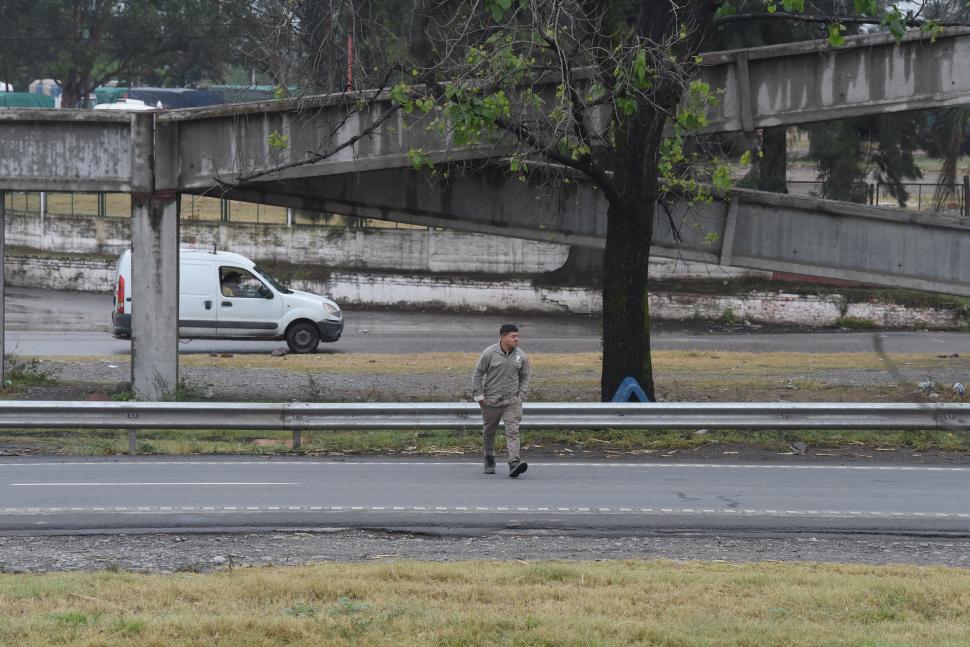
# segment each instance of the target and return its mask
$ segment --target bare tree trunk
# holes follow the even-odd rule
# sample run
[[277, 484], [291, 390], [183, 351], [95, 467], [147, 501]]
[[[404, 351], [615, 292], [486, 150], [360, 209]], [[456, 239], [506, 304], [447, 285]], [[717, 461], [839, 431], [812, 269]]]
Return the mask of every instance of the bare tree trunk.
[[638, 217], [611, 205], [608, 212], [608, 224], [604, 263], [603, 306], [603, 359], [601, 383], [601, 399], [606, 402], [612, 398], [623, 379], [630, 377], [636, 378], [652, 402], [655, 398], [650, 347], [650, 319], [647, 282], [650, 243], [652, 236], [652, 214]]
[[[607, 238], [604, 256], [603, 301], [603, 363], [601, 381], [601, 399], [606, 401], [612, 398], [620, 383], [627, 377], [635, 377], [651, 400], [656, 400], [651, 357], [648, 275], [655, 209], [660, 192], [658, 175], [660, 155], [667, 115], [674, 114], [684, 88], [675, 77], [666, 77], [653, 87], [650, 100], [639, 98], [636, 112], [615, 123], [614, 139], [615, 143], [613, 190], [608, 194]], [[685, 4], [640, 0], [638, 14], [633, 26], [638, 36], [652, 43], [663, 43], [673, 34], [682, 18], [691, 17], [688, 42], [684, 43], [684, 57], [695, 54], [711, 27], [717, 3], [706, 0], [690, 0]]]
[[74, 108], [79, 107], [80, 97], [80, 80], [75, 70], [71, 69], [66, 81], [63, 85], [62, 104], [62, 108]]
[[543, 282], [554, 285], [580, 285], [594, 287], [602, 287], [602, 281], [604, 262], [603, 250], [573, 245], [569, 247], [567, 259], [562, 266], [546, 274], [542, 278]]
[[762, 132], [762, 156], [756, 159], [752, 168], [742, 184], [761, 191], [780, 193], [788, 193], [787, 186], [787, 129], [783, 127], [764, 128]]
[[760, 178], [758, 190], [780, 193], [788, 193], [787, 186], [787, 129], [783, 127], [765, 128], [762, 134], [763, 138], [762, 145], [763, 156], [759, 162]]

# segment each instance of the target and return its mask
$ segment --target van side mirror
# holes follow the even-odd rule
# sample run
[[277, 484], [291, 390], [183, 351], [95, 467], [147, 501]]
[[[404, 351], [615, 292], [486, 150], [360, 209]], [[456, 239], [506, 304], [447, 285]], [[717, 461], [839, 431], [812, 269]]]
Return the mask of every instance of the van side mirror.
[[274, 297], [273, 293], [266, 285], [261, 285], [259, 289], [259, 294], [261, 298], [268, 299], [273, 299]]

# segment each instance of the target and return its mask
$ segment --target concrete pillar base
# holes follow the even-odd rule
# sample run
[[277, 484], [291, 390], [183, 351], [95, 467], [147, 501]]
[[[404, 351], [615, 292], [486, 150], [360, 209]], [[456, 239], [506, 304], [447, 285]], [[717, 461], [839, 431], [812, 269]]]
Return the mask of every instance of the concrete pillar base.
[[179, 204], [178, 194], [132, 195], [132, 361], [132, 389], [136, 399], [158, 401], [174, 399], [178, 382], [178, 220]]

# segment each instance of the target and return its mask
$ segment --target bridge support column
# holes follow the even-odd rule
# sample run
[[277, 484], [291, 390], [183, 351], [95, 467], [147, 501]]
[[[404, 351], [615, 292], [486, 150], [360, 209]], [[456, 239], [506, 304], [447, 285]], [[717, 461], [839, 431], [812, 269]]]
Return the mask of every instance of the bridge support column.
[[132, 389], [137, 400], [173, 400], [178, 382], [178, 278], [179, 268], [178, 241], [179, 195], [175, 190], [159, 191], [155, 181], [155, 169], [166, 166], [166, 162], [175, 152], [162, 137], [155, 137], [153, 113], [133, 113], [132, 133], [133, 177], [132, 208], [132, 340], [131, 357]]
[[4, 294], [5, 280], [4, 272], [5, 266], [5, 208], [6, 192], [0, 190], [0, 389], [4, 386], [6, 381], [5, 364], [6, 353], [5, 352], [5, 292]]

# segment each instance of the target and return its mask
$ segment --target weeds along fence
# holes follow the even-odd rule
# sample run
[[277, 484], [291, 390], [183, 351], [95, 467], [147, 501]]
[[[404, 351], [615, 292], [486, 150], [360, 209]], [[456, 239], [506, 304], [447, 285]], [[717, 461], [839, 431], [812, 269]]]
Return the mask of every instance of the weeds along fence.
[[[477, 428], [481, 420], [480, 407], [474, 403], [261, 403], [0, 401], [0, 429], [128, 429], [130, 451], [136, 451], [138, 429], [292, 431], [294, 449], [301, 445], [303, 431], [403, 430], [465, 430]], [[970, 404], [960, 403], [525, 403], [522, 428], [568, 430], [636, 429], [648, 430], [713, 429], [753, 431], [770, 430], [970, 431]]]

